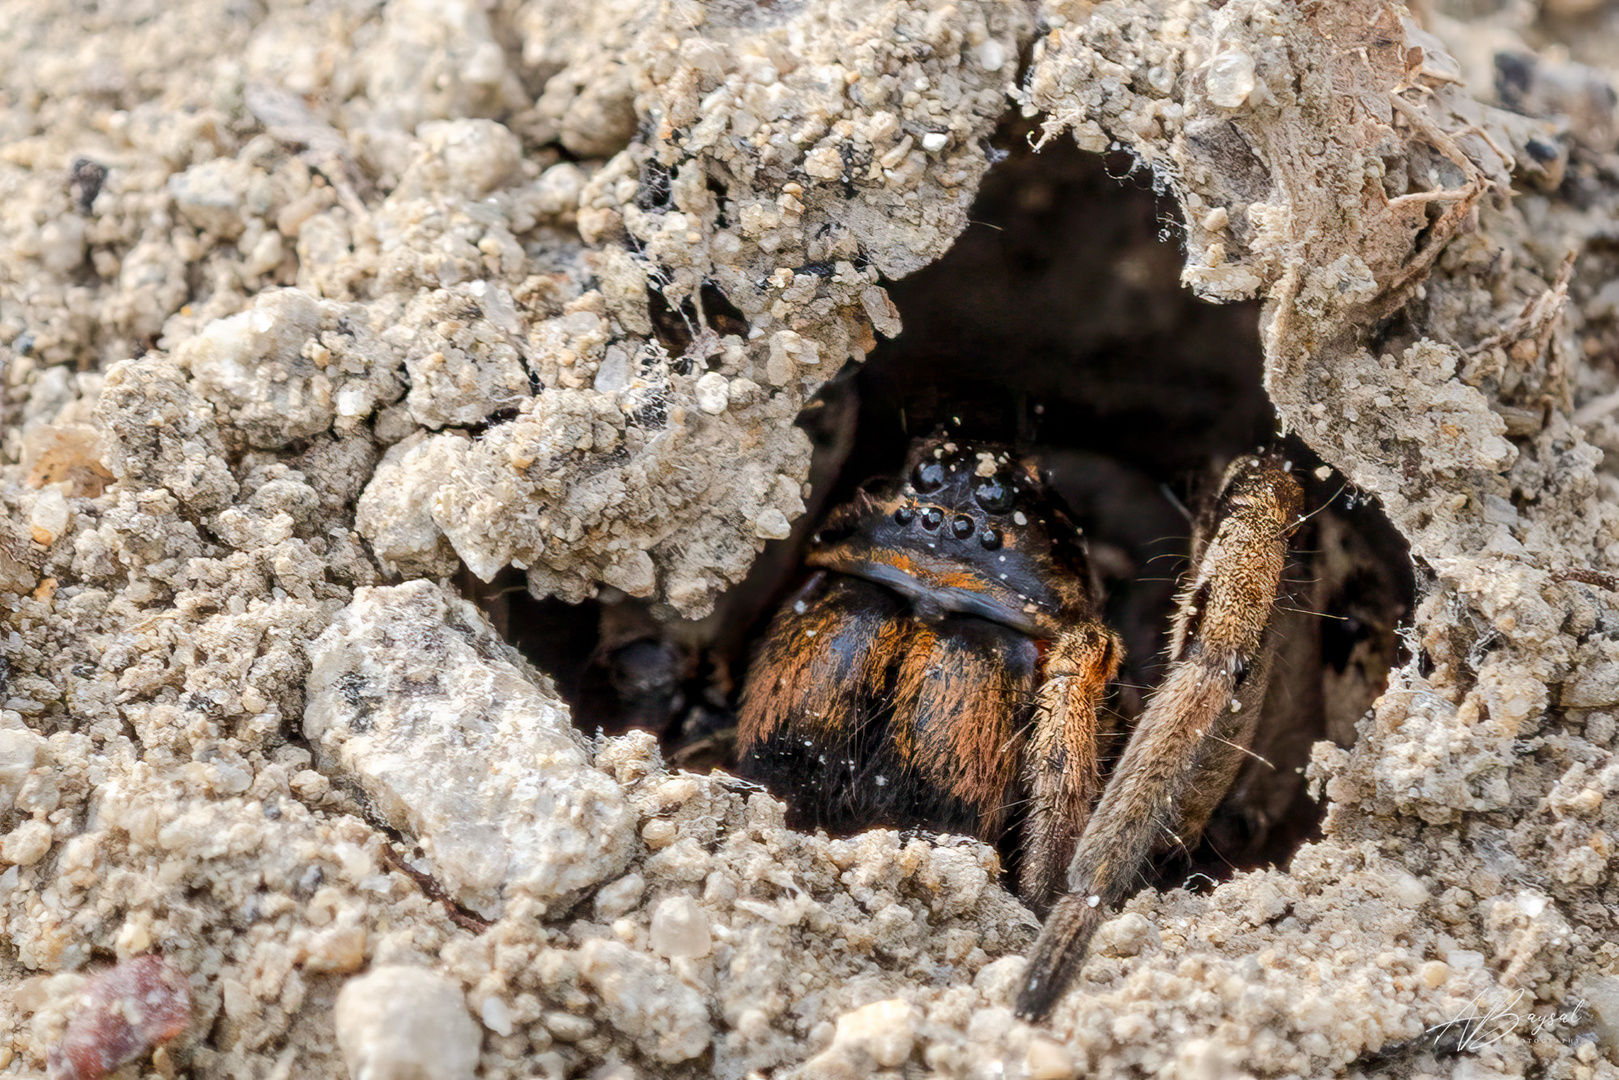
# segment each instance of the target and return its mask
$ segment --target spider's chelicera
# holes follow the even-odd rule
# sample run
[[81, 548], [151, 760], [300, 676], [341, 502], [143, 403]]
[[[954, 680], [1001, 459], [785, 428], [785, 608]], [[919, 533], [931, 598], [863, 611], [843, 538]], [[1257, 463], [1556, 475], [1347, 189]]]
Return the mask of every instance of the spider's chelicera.
[[936, 436], [915, 442], [901, 476], [871, 483], [826, 520], [806, 559], [815, 572], [778, 613], [750, 670], [739, 719], [740, 769], [789, 800], [795, 824], [847, 831], [879, 824], [920, 826], [998, 841], [1008, 828], [1019, 829], [1018, 889], [1026, 902], [1046, 917], [1017, 1004], [1022, 1016], [1044, 1017], [1075, 974], [1097, 925], [1132, 890], [1142, 865], [1159, 849], [1193, 842], [1230, 786], [1254, 732], [1268, 677], [1267, 633], [1303, 496], [1284, 464], [1271, 456], [1244, 457], [1229, 466], [1216, 496], [1194, 524], [1191, 567], [1177, 604], [1166, 676], [1148, 701], [1106, 783], [1098, 754], [1098, 711], [1123, 655], [1118, 635], [1102, 623], [1083, 538], [1030, 461], [1002, 447]]

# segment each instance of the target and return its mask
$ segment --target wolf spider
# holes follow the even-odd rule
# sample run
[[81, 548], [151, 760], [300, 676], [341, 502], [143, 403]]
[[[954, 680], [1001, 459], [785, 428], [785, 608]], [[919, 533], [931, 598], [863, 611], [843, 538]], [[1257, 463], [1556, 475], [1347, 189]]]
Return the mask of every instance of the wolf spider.
[[1147, 701], [1116, 764], [1105, 778], [1098, 748], [1105, 694], [1124, 657], [1120, 637], [1104, 623], [1085, 541], [1031, 461], [998, 446], [936, 436], [914, 442], [902, 476], [870, 483], [826, 520], [806, 556], [813, 575], [777, 614], [749, 672], [739, 717], [740, 769], [789, 800], [798, 823], [848, 831], [877, 824], [916, 825], [998, 841], [1009, 828], [1020, 830], [1017, 890], [1044, 919], [1016, 1004], [1024, 1018], [1044, 1018], [1077, 973], [1093, 934], [1108, 912], [1133, 892], [1143, 867], [1156, 852], [1194, 843], [1236, 778], [1261, 716], [1274, 646], [1273, 620], [1292, 535], [1301, 521], [1302, 493], [1288, 466], [1273, 454], [1239, 458], [1227, 469], [1215, 496], [1193, 522], [1191, 566], [1176, 601], [1166, 675]]

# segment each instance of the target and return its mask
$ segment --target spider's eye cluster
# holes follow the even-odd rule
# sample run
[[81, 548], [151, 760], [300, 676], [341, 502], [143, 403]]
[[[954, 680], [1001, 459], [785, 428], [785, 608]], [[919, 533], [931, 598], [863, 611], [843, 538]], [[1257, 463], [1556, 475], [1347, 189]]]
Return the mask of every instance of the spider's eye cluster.
[[926, 460], [917, 464], [912, 473], [911, 481], [913, 489], [920, 494], [929, 494], [937, 491], [943, 487], [946, 479], [944, 466], [938, 460]]
[[975, 485], [973, 491], [974, 499], [984, 511], [994, 514], [1002, 514], [1011, 509], [1016, 495], [1012, 486], [997, 476], [984, 479]]

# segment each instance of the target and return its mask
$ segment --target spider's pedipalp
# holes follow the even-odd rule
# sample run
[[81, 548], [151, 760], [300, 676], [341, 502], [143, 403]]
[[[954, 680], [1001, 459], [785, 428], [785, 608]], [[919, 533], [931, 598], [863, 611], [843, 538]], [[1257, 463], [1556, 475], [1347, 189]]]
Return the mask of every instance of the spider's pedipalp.
[[1171, 666], [1159, 689], [1152, 695], [1079, 842], [1068, 871], [1068, 893], [1055, 904], [1031, 955], [1016, 1009], [1025, 1018], [1044, 1018], [1076, 974], [1092, 936], [1110, 908], [1129, 896], [1138, 871], [1166, 831], [1193, 841], [1230, 785], [1252, 736], [1269, 671], [1267, 633], [1303, 497], [1297, 484], [1275, 458], [1256, 457], [1239, 460], [1228, 469], [1211, 514], [1200, 520], [1192, 573], [1181, 596], [1172, 637]]

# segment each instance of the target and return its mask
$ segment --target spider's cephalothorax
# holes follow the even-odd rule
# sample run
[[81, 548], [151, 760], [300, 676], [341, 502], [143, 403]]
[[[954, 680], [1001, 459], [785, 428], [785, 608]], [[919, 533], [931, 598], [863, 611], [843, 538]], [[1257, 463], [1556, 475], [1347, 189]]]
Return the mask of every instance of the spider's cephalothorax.
[[1052, 498], [1030, 462], [1012, 457], [1003, 447], [966, 444], [942, 438], [915, 442], [903, 477], [869, 484], [854, 500], [835, 511], [814, 538], [809, 565], [871, 581], [904, 596], [920, 620], [936, 624], [951, 614], [979, 617], [1036, 639], [1053, 640], [1067, 622], [1090, 612], [1089, 568], [1078, 530]]
[[814, 574], [778, 613], [750, 670], [739, 719], [741, 769], [788, 799], [797, 824], [848, 830], [880, 824], [921, 826], [999, 841], [1013, 817], [1020, 818], [1018, 884], [1025, 901], [1050, 918], [1035, 949], [1018, 1009], [1028, 1016], [1044, 1015], [1073, 974], [1103, 913], [1130, 893], [1143, 861], [1167, 843], [1185, 844], [1200, 833], [1236, 774], [1260, 711], [1268, 674], [1266, 638], [1302, 496], [1284, 464], [1269, 456], [1238, 459], [1194, 528], [1192, 563], [1172, 628], [1168, 673], [1141, 715], [1105, 787], [1097, 747], [1099, 706], [1123, 655], [1117, 635], [1100, 622], [1083, 540], [1032, 464], [1000, 447], [937, 436], [915, 442], [900, 478], [870, 483], [826, 521], [807, 557]]

